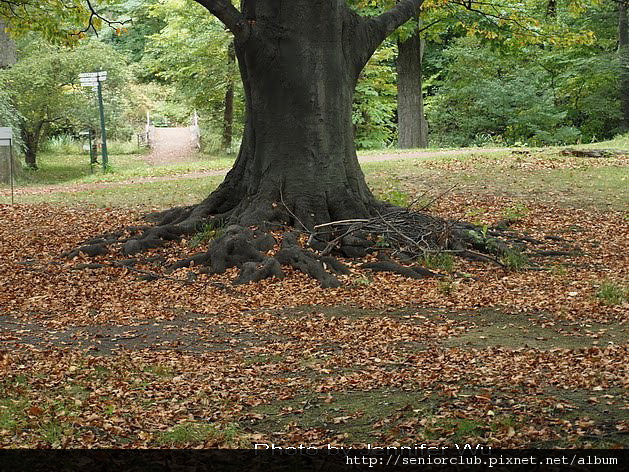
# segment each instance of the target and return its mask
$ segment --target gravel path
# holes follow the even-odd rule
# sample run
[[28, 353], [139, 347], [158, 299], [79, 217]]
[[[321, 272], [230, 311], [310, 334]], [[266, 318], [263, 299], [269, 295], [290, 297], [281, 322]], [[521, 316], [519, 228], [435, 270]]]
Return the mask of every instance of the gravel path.
[[[174, 175], [138, 177], [123, 181], [110, 182], [85, 183], [62, 185], [54, 185], [26, 187], [15, 188], [15, 195], [25, 195], [48, 194], [62, 192], [78, 192], [106, 188], [145, 183], [181, 180], [202, 178], [212, 176], [225, 176], [229, 169], [214, 170], [188, 173]], [[443, 157], [458, 157], [472, 154], [506, 152], [512, 150], [508, 148], [470, 148], [466, 149], [444, 150], [428, 150], [373, 153], [359, 156], [359, 162], [363, 163], [372, 162], [379, 162], [404, 159]], [[0, 196], [10, 196], [10, 189], [4, 189], [0, 191]], [[178, 153], [172, 153], [169, 158], [177, 158]], [[162, 158], [170, 151], [163, 151]], [[186, 159], [190, 159], [190, 154], [187, 155]], [[150, 163], [152, 154], [148, 158]], [[158, 164], [156, 159], [153, 163]], [[161, 149], [169, 149], [165, 147]]]
[[192, 133], [192, 129], [187, 126], [182, 128], [152, 128], [151, 145], [151, 152], [147, 157], [147, 162], [152, 165], [163, 165], [189, 162], [194, 158], [197, 152], [194, 141], [194, 137]]

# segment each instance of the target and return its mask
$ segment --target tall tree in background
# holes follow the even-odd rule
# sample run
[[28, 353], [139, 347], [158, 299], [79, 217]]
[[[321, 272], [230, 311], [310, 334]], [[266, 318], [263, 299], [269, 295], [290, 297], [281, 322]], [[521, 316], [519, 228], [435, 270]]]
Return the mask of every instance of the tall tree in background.
[[424, 148], [428, 146], [428, 125], [425, 115], [422, 87], [423, 71], [422, 64], [424, 48], [424, 42], [419, 33], [419, 18], [417, 18], [416, 26], [414, 26], [409, 37], [405, 39], [398, 39], [397, 78], [398, 97], [397, 101], [398, 107], [397, 111], [398, 123], [398, 148]]
[[618, 50], [620, 69], [620, 78], [619, 83], [620, 89], [621, 111], [622, 115], [621, 122], [622, 131], [629, 131], [629, 21], [628, 4], [627, 0], [618, 0], [618, 7], [619, 20], [618, 25]]

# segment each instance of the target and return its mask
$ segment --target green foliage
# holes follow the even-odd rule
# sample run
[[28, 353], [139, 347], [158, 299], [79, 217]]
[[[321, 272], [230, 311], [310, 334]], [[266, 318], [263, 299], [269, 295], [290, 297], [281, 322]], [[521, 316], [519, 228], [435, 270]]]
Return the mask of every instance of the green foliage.
[[629, 298], [629, 288], [626, 287], [618, 283], [611, 281], [604, 281], [600, 286], [596, 293], [596, 297], [601, 300], [602, 303], [613, 306], [616, 305], [623, 305]]
[[[86, 35], [80, 32], [89, 24], [90, 14], [86, 0], [39, 0], [35, 2], [28, 0], [0, 1], [0, 19], [5, 19], [9, 22], [8, 30], [12, 35], [21, 36], [33, 31], [38, 32], [48, 40], [57, 43], [69, 44], [74, 43]], [[102, 20], [95, 18], [94, 25], [98, 28], [102, 26]]]
[[[223, 126], [226, 90], [230, 86], [234, 86], [234, 136], [241, 134], [244, 114], [244, 98], [237, 63], [229, 60], [229, 49], [233, 38], [220, 22], [199, 5], [179, 0], [164, 0], [150, 7], [150, 17], [160, 19], [165, 25], [159, 32], [151, 36], [141, 63], [169, 92], [170, 96], [161, 95], [161, 109], [157, 112], [165, 117], [176, 115], [180, 109], [185, 109], [185, 120], [188, 124], [192, 110], [196, 109], [200, 116], [203, 135], [220, 134]], [[177, 117], [176, 122], [181, 122], [181, 117]]]
[[222, 225], [215, 222], [212, 222], [205, 225], [201, 230], [201, 231], [194, 235], [190, 242], [190, 246], [194, 248], [199, 246], [203, 244], [218, 238], [223, 234], [223, 229]]
[[370, 149], [391, 146], [397, 138], [397, 126], [395, 118], [397, 90], [396, 83], [395, 64], [396, 48], [393, 42], [387, 40], [376, 52], [363, 71], [356, 87], [355, 93], [352, 119], [355, 127], [355, 141], [358, 149]]
[[74, 49], [61, 46], [51, 46], [32, 36], [19, 41], [19, 60], [12, 68], [0, 72], [0, 83], [10, 99], [10, 104], [18, 113], [19, 118], [14, 120], [19, 128], [27, 151], [36, 156], [40, 142], [48, 135], [75, 134], [88, 128], [100, 129], [94, 90], [80, 86], [78, 75], [83, 72], [105, 70], [109, 73], [103, 91], [109, 136], [129, 139], [135, 131], [134, 125], [141, 117], [141, 98], [134, 88], [128, 86], [129, 77], [126, 68], [126, 61], [109, 46], [97, 41], [86, 41]]
[[439, 252], [437, 253], [426, 253], [419, 259], [418, 263], [427, 268], [432, 269], [443, 270], [449, 273], [453, 272], [454, 268], [454, 258], [451, 253], [443, 252]]
[[388, 190], [390, 191], [383, 192], [378, 195], [379, 199], [390, 204], [402, 207], [408, 207], [410, 203], [410, 198], [408, 194], [404, 192], [397, 190]]
[[506, 208], [502, 211], [502, 215], [504, 219], [508, 220], [513, 223], [519, 222], [528, 214], [530, 210], [524, 205], [520, 203], [515, 204]]
[[[48, 154], [63, 155], [77, 155], [87, 154], [83, 147], [86, 140], [78, 139], [70, 135], [62, 134], [61, 135], [53, 136], [43, 141], [40, 147], [40, 152]], [[108, 150], [110, 155], [136, 155], [142, 151], [138, 149], [137, 141], [133, 140], [128, 141], [108, 140]]]
[[508, 269], [514, 271], [519, 271], [525, 268], [529, 264], [529, 260], [527, 256], [520, 251], [515, 249], [510, 249], [500, 256], [500, 262]]
[[[503, 39], [497, 42], [477, 28], [464, 32], [451, 29], [448, 34], [432, 39], [425, 64], [428, 97], [426, 109], [432, 133], [432, 141], [444, 145], [562, 145], [610, 138], [619, 131], [618, 62], [616, 52], [616, 15], [612, 3], [596, 1], [586, 8], [577, 1], [560, 5], [557, 16], [550, 19], [535, 12], [535, 2], [522, 2], [521, 14], [527, 13], [529, 27], [515, 35], [515, 30], [498, 32]], [[513, 7], [507, 2], [506, 8]]]
[[13, 129], [13, 136], [15, 140], [15, 146], [17, 150], [21, 149], [23, 144], [21, 138], [19, 130], [19, 125], [22, 119], [21, 115], [19, 113], [15, 108], [11, 100], [8, 90], [2, 80], [2, 75], [0, 75], [0, 127], [9, 127]]

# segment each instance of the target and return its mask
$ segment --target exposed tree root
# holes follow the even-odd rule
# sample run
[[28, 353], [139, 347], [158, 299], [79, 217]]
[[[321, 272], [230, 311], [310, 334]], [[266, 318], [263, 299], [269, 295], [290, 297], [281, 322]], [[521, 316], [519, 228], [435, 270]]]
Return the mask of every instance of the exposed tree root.
[[[171, 265], [168, 271], [197, 266], [202, 273], [219, 274], [231, 268], [239, 268], [239, 274], [233, 284], [245, 284], [272, 278], [280, 279], [284, 277], [282, 266], [291, 267], [317, 280], [325, 288], [339, 287], [342, 283], [337, 276], [350, 274], [351, 270], [334, 256], [356, 259], [375, 253], [379, 255], [380, 261], [363, 264], [361, 268], [374, 271], [385, 271], [416, 279], [441, 275], [417, 265], [416, 261], [429, 254], [447, 251], [466, 259], [494, 263], [506, 268], [501, 258], [520, 250], [527, 243], [537, 244], [541, 242], [507, 229], [511, 222], [488, 229], [465, 223], [448, 221], [434, 216], [384, 204], [375, 207], [371, 218], [336, 221], [316, 226], [311, 230], [283, 232], [280, 243], [272, 234], [264, 230], [278, 225], [265, 220], [260, 227], [247, 227], [235, 224], [222, 228], [225, 221], [238, 221], [233, 215], [233, 209], [215, 216], [211, 213], [215, 205], [208, 206], [207, 201], [199, 206], [177, 208], [153, 215], [149, 219], [158, 222], [156, 226], [126, 228], [127, 238], [122, 238], [123, 232], [109, 234], [89, 241], [65, 255], [72, 258], [80, 253], [96, 256], [109, 253], [112, 245], [118, 246], [123, 254], [132, 255], [199, 232], [203, 228], [212, 228], [217, 237], [210, 242], [207, 250]], [[114, 262], [114, 266], [132, 268], [139, 260], [133, 258]], [[279, 214], [276, 206], [267, 206]], [[90, 263], [79, 268], [93, 268]], [[146, 273], [146, 278], [153, 277], [153, 273]], [[295, 214], [287, 208], [289, 217]], [[402, 265], [397, 260], [411, 264]], [[300, 241], [308, 241], [303, 246]]]
[[389, 272], [398, 274], [413, 279], [419, 279], [427, 277], [442, 276], [418, 265], [407, 267], [393, 261], [379, 261], [377, 262], [362, 264], [362, 268], [378, 272]]

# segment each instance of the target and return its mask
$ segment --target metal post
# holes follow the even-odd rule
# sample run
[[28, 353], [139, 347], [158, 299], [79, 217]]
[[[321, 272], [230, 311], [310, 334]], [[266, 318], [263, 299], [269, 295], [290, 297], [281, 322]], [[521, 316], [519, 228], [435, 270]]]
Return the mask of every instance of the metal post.
[[12, 143], [12, 139], [9, 139], [9, 164], [10, 174], [11, 196], [11, 203], [13, 206], [14, 202], [14, 186], [13, 165], [13, 160]]
[[106, 133], [105, 118], [104, 111], [104, 107], [102, 95], [102, 83], [99, 79], [97, 88], [98, 94], [99, 107], [101, 126], [102, 148], [102, 163], [103, 171], [106, 172], [108, 164], [107, 140]]

